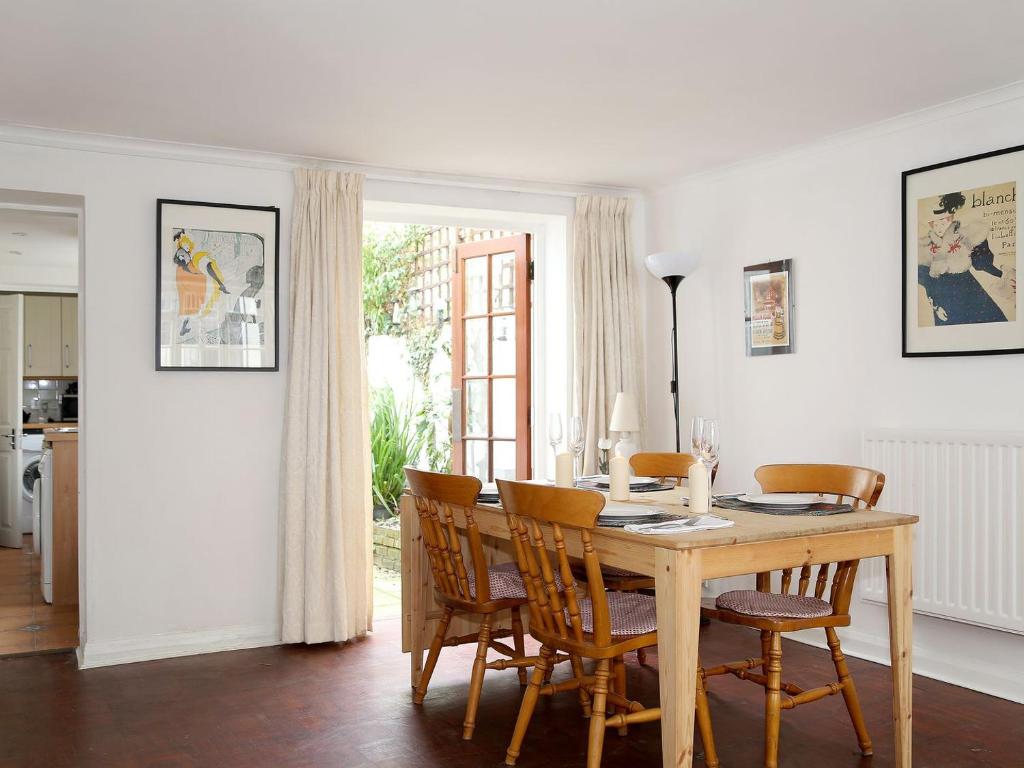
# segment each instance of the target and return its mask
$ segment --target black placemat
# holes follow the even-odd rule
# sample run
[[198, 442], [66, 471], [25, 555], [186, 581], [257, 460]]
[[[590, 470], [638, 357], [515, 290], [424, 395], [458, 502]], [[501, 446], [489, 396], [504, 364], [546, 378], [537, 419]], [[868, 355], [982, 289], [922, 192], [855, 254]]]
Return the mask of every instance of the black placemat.
[[598, 517], [598, 527], [619, 528], [623, 528], [627, 525], [634, 524], [662, 523], [686, 519], [687, 515], [681, 515], [669, 513], [662, 513], [658, 515], [653, 515], [636, 518], [613, 518], [607, 519]]
[[[630, 483], [630, 493], [645, 493], [672, 490], [676, 487], [674, 483]], [[602, 491], [606, 492], [610, 490], [609, 484], [604, 482], [598, 482], [581, 479], [576, 486], [577, 488]]]
[[714, 505], [722, 508], [785, 516], [822, 516], [846, 513], [854, 511], [853, 505], [847, 504], [840, 504], [829, 502], [820, 502], [804, 507], [785, 507], [774, 505], [761, 505], [742, 501], [736, 498], [715, 498]]

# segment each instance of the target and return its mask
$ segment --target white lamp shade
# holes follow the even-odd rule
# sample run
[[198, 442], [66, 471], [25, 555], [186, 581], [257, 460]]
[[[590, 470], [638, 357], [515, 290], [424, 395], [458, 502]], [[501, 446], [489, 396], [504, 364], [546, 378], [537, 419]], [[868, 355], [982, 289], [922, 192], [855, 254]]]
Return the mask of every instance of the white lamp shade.
[[645, 259], [645, 266], [652, 275], [660, 279], [670, 276], [688, 277], [698, 267], [700, 259], [698, 255], [692, 252], [672, 251], [649, 254]]
[[616, 397], [608, 429], [614, 432], [639, 432], [640, 428], [639, 412], [635, 398], [631, 393], [619, 392]]

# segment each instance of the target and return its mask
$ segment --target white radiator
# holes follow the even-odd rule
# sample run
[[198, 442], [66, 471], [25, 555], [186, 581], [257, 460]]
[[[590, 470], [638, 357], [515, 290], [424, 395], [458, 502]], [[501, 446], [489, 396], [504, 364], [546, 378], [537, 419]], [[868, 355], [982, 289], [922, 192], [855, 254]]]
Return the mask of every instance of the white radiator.
[[[866, 431], [863, 438], [863, 465], [885, 472], [886, 482], [878, 509], [917, 514], [921, 519], [914, 532], [913, 599], [914, 611], [957, 621], [1024, 634], [1024, 432], [974, 432], [885, 430]], [[885, 559], [876, 558], [862, 564], [861, 595], [865, 600], [886, 602]]]

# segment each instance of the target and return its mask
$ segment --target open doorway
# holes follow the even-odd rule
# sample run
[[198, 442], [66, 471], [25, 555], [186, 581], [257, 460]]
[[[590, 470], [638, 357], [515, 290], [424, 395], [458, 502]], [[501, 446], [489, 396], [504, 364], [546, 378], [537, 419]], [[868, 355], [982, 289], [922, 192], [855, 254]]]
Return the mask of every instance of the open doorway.
[[486, 484], [498, 478], [521, 479], [531, 478], [531, 237], [529, 233], [463, 226], [381, 223], [367, 222], [364, 226], [364, 308], [368, 377], [371, 393], [371, 448], [373, 456], [375, 617], [394, 618], [400, 613], [400, 537], [398, 527], [398, 501], [405, 485], [404, 466], [411, 464], [434, 471], [473, 474]]
[[44, 196], [25, 193], [27, 202], [19, 202], [18, 193], [0, 194], [0, 656], [75, 649], [79, 644], [79, 527], [78, 514], [79, 316], [80, 206], [40, 202]]

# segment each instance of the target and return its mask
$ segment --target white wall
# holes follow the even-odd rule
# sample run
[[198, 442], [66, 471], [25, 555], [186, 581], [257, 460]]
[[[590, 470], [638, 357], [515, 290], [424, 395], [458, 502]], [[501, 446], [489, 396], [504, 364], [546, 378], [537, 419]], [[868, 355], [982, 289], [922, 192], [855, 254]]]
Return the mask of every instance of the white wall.
[[[84, 608], [82, 619], [84, 664], [93, 665], [278, 642], [278, 485], [282, 413], [286, 383], [292, 169], [299, 159], [0, 127], [0, 189], [63, 193], [84, 196], [84, 256], [80, 276], [83, 328], [81, 448], [84, 464], [81, 485]], [[281, 373], [154, 372], [154, 248], [155, 202], [158, 197], [279, 206], [281, 210]], [[411, 173], [405, 178], [369, 178], [365, 194], [371, 200], [569, 215], [573, 206], [571, 192], [542, 185], [419, 177]], [[30, 203], [32, 195], [13, 195]]]
[[[758, 464], [782, 461], [861, 463], [861, 430], [870, 427], [888, 427], [992, 430], [1024, 428], [1021, 382], [1024, 378], [1024, 356], [918, 359], [901, 359], [901, 171], [1020, 143], [1024, 116], [1024, 91], [1017, 88], [944, 106], [767, 159], [687, 179], [648, 195], [649, 249], [696, 248], [704, 255], [701, 267], [680, 289], [681, 379], [684, 441], [692, 414], [719, 417], [723, 439], [720, 489], [748, 489]], [[1019, 668], [1024, 638], [918, 615], [915, 621], [916, 671], [1019, 700], [1024, 699], [1024, 681]], [[744, 353], [742, 270], [744, 265], [786, 258], [795, 260], [795, 355], [749, 358]], [[668, 447], [671, 436], [671, 404], [662, 387], [669, 377], [667, 358], [656, 354], [669, 326], [667, 290], [648, 279], [649, 415], [653, 439]], [[849, 652], [887, 660], [885, 613], [876, 605], [860, 604], [847, 638]]]

